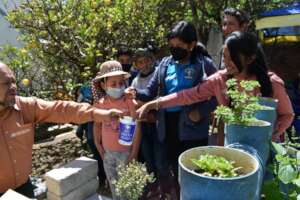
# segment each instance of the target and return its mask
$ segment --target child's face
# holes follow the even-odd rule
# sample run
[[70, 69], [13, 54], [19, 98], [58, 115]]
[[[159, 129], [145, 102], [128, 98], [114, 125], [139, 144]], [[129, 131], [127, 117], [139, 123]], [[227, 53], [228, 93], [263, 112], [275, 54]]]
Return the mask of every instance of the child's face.
[[135, 68], [141, 71], [143, 71], [143, 70], [148, 68], [148, 67], [152, 65], [152, 60], [150, 58], [146, 57], [140, 57], [136, 59], [135, 64]]
[[120, 88], [124, 86], [125, 86], [125, 80], [123, 75], [118, 75], [120, 76], [115, 76], [107, 77], [105, 81], [103, 82], [101, 82], [101, 87], [105, 90], [107, 90], [107, 88]]

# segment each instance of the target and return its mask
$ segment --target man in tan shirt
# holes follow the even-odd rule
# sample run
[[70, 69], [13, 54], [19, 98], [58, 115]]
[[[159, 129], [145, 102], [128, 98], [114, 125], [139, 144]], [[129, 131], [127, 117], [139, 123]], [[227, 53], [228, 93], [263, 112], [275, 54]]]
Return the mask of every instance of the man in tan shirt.
[[9, 189], [13, 189], [29, 197], [33, 197], [33, 188], [29, 178], [32, 166], [32, 148], [34, 141], [34, 127], [36, 123], [44, 122], [63, 123], [73, 122], [74, 123], [84, 123], [90, 121], [96, 121], [100, 122], [103, 120], [122, 115], [122, 112], [118, 110], [105, 110], [97, 109], [87, 104], [83, 103], [81, 104], [69, 101], [46, 101], [31, 97], [21, 97], [16, 95], [16, 82], [14, 74], [5, 64], [0, 63], [0, 196]]

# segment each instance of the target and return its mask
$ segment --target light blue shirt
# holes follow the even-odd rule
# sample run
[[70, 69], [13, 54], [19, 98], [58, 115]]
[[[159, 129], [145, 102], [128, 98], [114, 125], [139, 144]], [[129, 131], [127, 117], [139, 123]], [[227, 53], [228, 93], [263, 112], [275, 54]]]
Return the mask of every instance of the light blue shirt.
[[[169, 94], [179, 92], [179, 91], [193, 87], [193, 83], [195, 79], [196, 72], [193, 64], [180, 64], [174, 61], [172, 61], [168, 66], [167, 68], [165, 81], [166, 89], [166, 93]], [[176, 106], [178, 107], [174, 107], [166, 109], [168, 113], [169, 112], [174, 112], [179, 111], [181, 110], [181, 106]]]

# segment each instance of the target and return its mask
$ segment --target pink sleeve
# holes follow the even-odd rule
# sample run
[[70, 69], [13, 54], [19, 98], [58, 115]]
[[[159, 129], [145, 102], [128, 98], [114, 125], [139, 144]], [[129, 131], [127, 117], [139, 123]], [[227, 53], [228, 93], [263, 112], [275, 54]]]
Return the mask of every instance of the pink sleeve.
[[216, 96], [215, 92], [219, 81], [219, 77], [214, 74], [214, 75], [210, 77], [204, 82], [200, 83], [196, 86], [192, 88], [181, 91], [180, 92], [171, 94], [160, 98], [159, 103], [160, 101], [161, 108], [165, 108], [177, 106], [182, 105], [189, 105], [197, 102], [201, 102], [209, 99], [213, 96]]
[[283, 82], [280, 78], [276, 76], [275, 78], [271, 78], [272, 83], [273, 87], [273, 98], [277, 99], [278, 101], [277, 114], [278, 115], [277, 120], [275, 126], [275, 131], [279, 133], [283, 133], [291, 124], [293, 120], [294, 116], [294, 114], [292, 106], [289, 98], [284, 87], [284, 83]]

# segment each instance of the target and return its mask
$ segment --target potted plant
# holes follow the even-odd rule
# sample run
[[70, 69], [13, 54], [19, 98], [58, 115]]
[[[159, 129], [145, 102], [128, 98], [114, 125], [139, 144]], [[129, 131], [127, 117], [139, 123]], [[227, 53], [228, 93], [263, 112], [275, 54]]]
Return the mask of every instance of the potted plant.
[[227, 160], [227, 159], [221, 156], [206, 154], [204, 155], [200, 155], [198, 159], [193, 158], [192, 161], [197, 167], [194, 171], [205, 176], [215, 177], [226, 178], [236, 177], [240, 175], [243, 175], [242, 168], [243, 167], [236, 167], [234, 166], [235, 162]]
[[145, 165], [136, 161], [132, 161], [134, 162], [131, 162], [127, 165], [122, 165], [118, 166], [118, 181], [117, 179], [115, 183], [116, 191], [117, 195], [124, 199], [137, 200], [141, 197], [147, 184], [154, 182], [154, 175], [148, 173]]
[[[272, 129], [270, 123], [265, 121], [260, 120], [255, 117], [257, 111], [264, 109], [265, 107], [259, 104], [259, 100], [257, 96], [253, 95], [254, 90], [259, 87], [259, 83], [256, 81], [241, 81], [239, 82], [235, 79], [230, 79], [226, 82], [227, 88], [227, 94], [230, 100], [230, 106], [218, 106], [215, 112], [218, 121], [223, 120], [225, 123], [225, 145], [236, 143], [244, 144], [249, 145], [253, 147], [257, 150], [260, 157], [262, 161], [263, 167], [265, 167], [269, 154]], [[239, 90], [240, 87], [243, 90]]]
[[256, 200], [260, 199], [260, 183], [262, 172], [257, 158], [244, 150], [227, 147], [213, 146], [207, 146], [205, 147], [198, 147], [190, 149], [182, 153], [179, 158], [179, 179], [181, 194], [181, 199], [188, 200], [199, 200], [203, 199], [216, 200], [233, 200], [231, 199], [240, 200]]
[[271, 98], [267, 97], [259, 97], [258, 99], [258, 103], [263, 106], [260, 110], [257, 110], [255, 116], [257, 119], [266, 121], [271, 123], [272, 132], [269, 133], [271, 134], [270, 137], [272, 136], [273, 130], [277, 117], [277, 111], [276, 111], [278, 103], [278, 100], [276, 99]]

